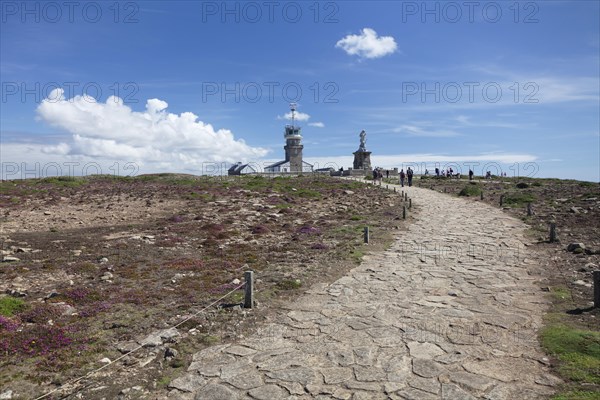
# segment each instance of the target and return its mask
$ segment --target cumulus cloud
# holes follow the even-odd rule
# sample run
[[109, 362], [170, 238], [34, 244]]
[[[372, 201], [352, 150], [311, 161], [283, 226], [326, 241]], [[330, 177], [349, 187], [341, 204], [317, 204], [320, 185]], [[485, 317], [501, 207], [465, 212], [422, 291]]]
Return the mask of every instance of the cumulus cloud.
[[145, 112], [136, 112], [124, 104], [121, 98], [110, 96], [105, 103], [98, 102], [92, 97], [86, 95], [65, 99], [64, 90], [59, 88], [54, 90], [37, 108], [37, 113], [40, 119], [72, 134], [72, 142], [43, 147], [42, 152], [66, 155], [78, 155], [105, 158], [117, 158], [130, 161], [141, 161], [169, 166], [187, 166], [198, 165], [204, 162], [230, 162], [259, 158], [267, 154], [267, 150], [247, 145], [242, 139], [235, 139], [231, 131], [224, 129], [215, 130], [212, 125], [200, 121], [196, 115], [190, 112], [185, 112], [178, 115], [167, 112], [168, 103], [159, 99], [148, 99]]
[[348, 35], [337, 42], [336, 47], [344, 50], [349, 55], [356, 55], [362, 58], [379, 58], [394, 53], [397, 49], [397, 45], [394, 38], [390, 36], [384, 36], [378, 37], [377, 33], [372, 28], [363, 28], [360, 35]]
[[[295, 113], [294, 117], [295, 121], [306, 121], [310, 119], [310, 115], [305, 113], [299, 112], [295, 112]], [[292, 118], [292, 112], [288, 112], [282, 116], [278, 116], [277, 119], [282, 120], [291, 120]]]
[[308, 125], [313, 127], [324, 128], [325, 126], [323, 122], [315, 122], [313, 123], [309, 123]]

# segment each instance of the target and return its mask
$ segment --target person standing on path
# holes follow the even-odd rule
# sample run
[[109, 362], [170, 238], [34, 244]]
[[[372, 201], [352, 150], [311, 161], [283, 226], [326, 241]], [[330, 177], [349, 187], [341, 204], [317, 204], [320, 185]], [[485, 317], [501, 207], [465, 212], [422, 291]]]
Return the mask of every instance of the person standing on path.
[[470, 169], [469, 170], [469, 180], [472, 181], [473, 179], [474, 172]]
[[400, 174], [400, 181], [401, 187], [404, 187], [404, 182], [406, 175], [403, 169], [401, 169]]
[[413, 171], [409, 166], [407, 170], [408, 186], [411, 187], [412, 185]]

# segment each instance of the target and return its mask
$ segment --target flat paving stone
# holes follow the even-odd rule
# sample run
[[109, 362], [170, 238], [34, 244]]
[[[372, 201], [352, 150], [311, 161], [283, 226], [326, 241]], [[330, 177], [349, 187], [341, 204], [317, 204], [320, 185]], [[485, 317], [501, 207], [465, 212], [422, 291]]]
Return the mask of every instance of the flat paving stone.
[[394, 242], [388, 250], [366, 255], [360, 265], [332, 284], [316, 284], [255, 333], [232, 344], [213, 346], [195, 354], [188, 374], [180, 378], [173, 390], [189, 397], [191, 387], [196, 400], [243, 399], [397, 399], [500, 400], [549, 398], [561, 380], [551, 375], [548, 365], [538, 362], [544, 355], [537, 341], [537, 333], [547, 301], [540, 296], [536, 282], [543, 277], [536, 261], [539, 256], [525, 237], [526, 225], [494, 207], [415, 187], [396, 187], [397, 191], [404, 190], [413, 201], [413, 211], [404, 231], [397, 231]]

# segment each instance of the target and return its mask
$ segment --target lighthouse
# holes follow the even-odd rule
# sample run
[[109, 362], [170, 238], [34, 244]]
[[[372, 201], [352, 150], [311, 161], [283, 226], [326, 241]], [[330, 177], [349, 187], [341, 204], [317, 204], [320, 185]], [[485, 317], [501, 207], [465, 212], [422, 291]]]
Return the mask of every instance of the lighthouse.
[[303, 172], [303, 162], [302, 158], [303, 146], [301, 143], [302, 138], [301, 133], [301, 128], [296, 126], [295, 123], [296, 103], [291, 103], [290, 106], [292, 123], [285, 126], [284, 137], [286, 141], [286, 145], [284, 146], [285, 154], [285, 161], [288, 161], [290, 165], [290, 172], [295, 173]]
[[285, 125], [284, 133], [285, 143], [284, 149], [285, 151], [285, 160], [276, 163], [265, 167], [265, 172], [270, 173], [295, 173], [299, 174], [303, 172], [313, 172], [313, 165], [303, 161], [303, 151], [301, 127], [295, 125], [297, 105], [296, 103], [290, 103], [291, 119], [291, 124]]

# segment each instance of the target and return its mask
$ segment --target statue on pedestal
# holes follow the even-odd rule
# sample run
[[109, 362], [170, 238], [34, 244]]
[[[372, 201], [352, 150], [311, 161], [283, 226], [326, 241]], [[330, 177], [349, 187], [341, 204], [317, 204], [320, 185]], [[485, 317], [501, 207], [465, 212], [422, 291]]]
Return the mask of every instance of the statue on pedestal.
[[354, 153], [354, 159], [353, 168], [356, 170], [364, 170], [371, 171], [371, 165], [370, 156], [371, 152], [367, 151], [366, 146], [366, 133], [363, 129], [359, 134], [360, 140], [360, 144], [359, 149]]
[[363, 129], [359, 134], [360, 138], [360, 145], [358, 151], [366, 151], [366, 133]]

